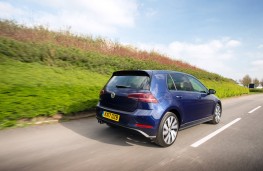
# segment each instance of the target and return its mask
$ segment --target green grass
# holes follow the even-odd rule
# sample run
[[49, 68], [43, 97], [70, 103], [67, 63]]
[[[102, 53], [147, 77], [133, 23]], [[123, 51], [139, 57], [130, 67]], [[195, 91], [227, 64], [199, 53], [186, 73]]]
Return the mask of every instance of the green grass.
[[1, 71], [0, 80], [0, 97], [1, 101], [0, 106], [0, 127], [12, 126], [16, 120], [24, 118], [32, 118], [38, 116], [51, 116], [57, 113], [67, 114], [94, 108], [98, 100], [99, 91], [106, 82], [108, 78], [100, 74], [76, 68], [66, 69], [42, 65], [38, 63], [25, 63], [0, 56], [0, 73]]
[[206, 87], [211, 88], [216, 90], [216, 95], [220, 98], [224, 98], [236, 96], [239, 96], [243, 94], [249, 94], [249, 89], [238, 85], [236, 84], [231, 83], [233, 82], [220, 81], [202, 80], [202, 81]]

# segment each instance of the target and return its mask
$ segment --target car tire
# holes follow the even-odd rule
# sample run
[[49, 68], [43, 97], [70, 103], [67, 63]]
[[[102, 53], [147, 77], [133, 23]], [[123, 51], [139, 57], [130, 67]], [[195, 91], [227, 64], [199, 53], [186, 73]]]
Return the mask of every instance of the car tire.
[[217, 103], [215, 106], [213, 117], [213, 120], [210, 122], [213, 124], [218, 124], [220, 122], [222, 111], [220, 104]]
[[154, 141], [157, 145], [164, 147], [167, 147], [171, 145], [175, 142], [178, 133], [179, 127], [179, 123], [177, 117], [174, 113], [170, 112], [167, 112], [164, 116], [160, 123], [157, 135]]

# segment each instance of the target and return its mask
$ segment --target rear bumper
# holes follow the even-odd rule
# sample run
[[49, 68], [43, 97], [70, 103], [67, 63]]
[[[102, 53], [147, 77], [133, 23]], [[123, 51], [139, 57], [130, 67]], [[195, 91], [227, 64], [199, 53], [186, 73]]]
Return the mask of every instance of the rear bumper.
[[[144, 110], [138, 109], [134, 112], [125, 112], [111, 109], [100, 106], [97, 106], [96, 111], [96, 117], [99, 122], [103, 123], [107, 123], [111, 124], [130, 129], [136, 131], [140, 133], [147, 138], [153, 139], [157, 137], [156, 136], [159, 124], [158, 125], [159, 121], [158, 119], [154, 119], [153, 115], [152, 117], [153, 110]], [[114, 121], [103, 117], [102, 115], [104, 111], [105, 111], [120, 115], [120, 119], [119, 122]], [[136, 126], [136, 124], [143, 124], [152, 126], [152, 128], [141, 128]]]

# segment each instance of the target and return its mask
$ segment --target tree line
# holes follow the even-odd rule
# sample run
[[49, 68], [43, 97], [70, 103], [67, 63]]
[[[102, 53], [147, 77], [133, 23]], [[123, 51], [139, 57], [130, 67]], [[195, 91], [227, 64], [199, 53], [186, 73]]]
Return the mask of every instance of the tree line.
[[252, 79], [248, 74], [244, 76], [240, 81], [240, 84], [241, 82], [244, 86], [248, 87], [249, 85], [249, 84], [253, 83], [255, 86], [256, 87], [260, 86], [259, 85], [263, 86], [263, 79], [261, 79], [261, 81], [258, 79], [256, 78]]

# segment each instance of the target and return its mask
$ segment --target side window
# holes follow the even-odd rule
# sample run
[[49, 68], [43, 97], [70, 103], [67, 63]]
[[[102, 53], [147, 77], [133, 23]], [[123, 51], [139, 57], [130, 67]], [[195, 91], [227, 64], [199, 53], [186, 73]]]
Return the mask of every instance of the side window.
[[194, 92], [195, 91], [203, 93], [207, 93], [207, 89], [201, 82], [196, 79], [192, 77], [188, 77], [190, 82], [191, 82]]
[[175, 90], [176, 89], [173, 81], [170, 75], [168, 73], [167, 78], [167, 86], [169, 90]]
[[177, 90], [186, 91], [193, 91], [193, 88], [191, 83], [188, 78], [185, 75], [178, 73], [174, 74], [171, 74], [171, 76], [174, 82], [175, 86], [175, 87]]

